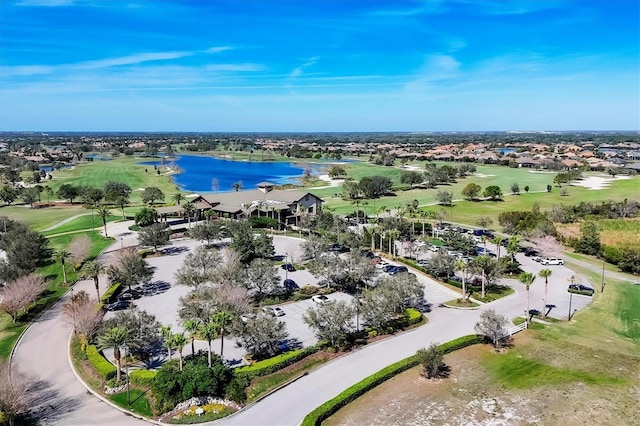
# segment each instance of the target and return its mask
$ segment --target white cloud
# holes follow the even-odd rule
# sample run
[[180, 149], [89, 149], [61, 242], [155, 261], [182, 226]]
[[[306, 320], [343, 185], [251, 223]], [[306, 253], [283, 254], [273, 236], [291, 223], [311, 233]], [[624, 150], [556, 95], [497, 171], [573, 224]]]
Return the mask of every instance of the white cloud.
[[298, 67], [295, 68], [290, 74], [290, 78], [295, 78], [300, 76], [304, 73], [304, 69], [309, 67], [315, 64], [320, 58], [319, 56], [318, 56], [307, 59], [303, 64]]
[[88, 69], [94, 69], [136, 64], [145, 62], [167, 60], [176, 59], [193, 55], [193, 52], [185, 51], [175, 51], [171, 52], [156, 52], [142, 53], [119, 57], [82, 62], [74, 65], [75, 68]]
[[210, 47], [203, 52], [208, 53], [219, 53], [224, 51], [233, 50], [233, 47], [227, 46], [218, 46], [214, 47]]
[[260, 71], [264, 70], [264, 66], [260, 64], [248, 63], [244, 63], [242, 64], [211, 64], [206, 66], [205, 69], [209, 71], [228, 71], [232, 72], [237, 71], [237, 72], [250, 71]]
[[37, 65], [24, 65], [22, 66], [10, 66], [0, 67], [0, 74], [5, 77], [39, 75], [48, 74], [54, 71], [55, 68], [51, 66]]
[[70, 6], [77, 2], [77, 0], [22, 0], [15, 4], [21, 6], [32, 6], [53, 7], [66, 6]]

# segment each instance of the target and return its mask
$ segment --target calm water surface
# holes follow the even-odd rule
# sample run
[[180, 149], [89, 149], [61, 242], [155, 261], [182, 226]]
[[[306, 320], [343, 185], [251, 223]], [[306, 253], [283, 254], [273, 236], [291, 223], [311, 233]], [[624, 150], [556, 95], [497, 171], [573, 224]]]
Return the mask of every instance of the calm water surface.
[[[297, 183], [299, 178], [303, 176], [306, 164], [287, 162], [256, 162], [227, 160], [212, 157], [192, 155], [181, 155], [172, 160], [167, 160], [165, 164], [169, 166], [174, 165], [181, 169], [182, 173], [173, 175], [174, 182], [184, 191], [200, 192], [233, 191], [232, 184], [241, 180], [244, 189], [255, 189], [258, 182], [267, 181], [278, 184]], [[162, 161], [150, 161], [140, 163], [148, 166], [152, 169], [154, 165], [160, 165]], [[320, 165], [309, 165], [314, 173], [318, 172]]]

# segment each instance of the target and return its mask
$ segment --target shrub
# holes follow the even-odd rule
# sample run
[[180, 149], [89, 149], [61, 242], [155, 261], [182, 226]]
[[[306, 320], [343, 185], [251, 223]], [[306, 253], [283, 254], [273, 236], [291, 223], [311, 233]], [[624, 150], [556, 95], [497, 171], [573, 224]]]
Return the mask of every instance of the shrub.
[[245, 402], [247, 397], [245, 392], [250, 383], [250, 379], [244, 375], [238, 375], [236, 374], [231, 381], [227, 387], [225, 397], [227, 399], [235, 402], [241, 404]]
[[[343, 407], [368, 391], [394, 376], [415, 366], [418, 365], [418, 359], [416, 355], [409, 357], [388, 366], [350, 387], [334, 398], [326, 402], [314, 410], [306, 416], [301, 424], [303, 426], [318, 426], [326, 419]], [[445, 354], [464, 347], [483, 342], [484, 340], [483, 336], [473, 335], [468, 335], [443, 344], [438, 347], [441, 353]]]
[[280, 370], [314, 353], [319, 349], [315, 345], [301, 350], [296, 350], [288, 352], [263, 360], [257, 362], [249, 366], [239, 367], [234, 371], [239, 375], [245, 376], [250, 379], [256, 377], [270, 374]]
[[86, 353], [89, 361], [98, 374], [105, 380], [107, 381], [111, 379], [116, 376], [116, 367], [103, 356], [94, 345], [88, 345], [86, 351]]
[[416, 309], [412, 308], [407, 308], [405, 311], [405, 318], [407, 319], [408, 325], [411, 325], [416, 324], [422, 321], [423, 317], [421, 313], [421, 312]]
[[227, 386], [233, 378], [233, 372], [229, 367], [225, 366], [219, 356], [212, 354], [212, 368], [208, 367], [207, 357], [205, 353], [200, 352], [194, 357], [188, 357], [183, 367], [183, 372], [179, 371], [178, 360], [169, 361], [159, 369], [152, 385], [156, 411], [163, 412], [170, 410], [179, 402], [195, 397], [204, 396], [223, 397]]
[[157, 370], [137, 369], [130, 372], [130, 378], [131, 384], [144, 387], [149, 388], [153, 385], [154, 380], [157, 374]]
[[103, 304], [107, 304], [112, 303], [119, 292], [121, 287], [121, 283], [117, 282], [115, 283], [114, 283], [103, 293], [101, 297], [101, 301]]
[[153, 249], [140, 249], [142, 250], [138, 250], [137, 254], [143, 259], [154, 253]]
[[602, 254], [606, 262], [617, 265], [621, 261], [622, 257], [620, 250], [616, 247], [610, 246], [603, 246]]
[[249, 218], [252, 228], [278, 228], [278, 221], [269, 217], [263, 216], [255, 217], [257, 216], [253, 216]]

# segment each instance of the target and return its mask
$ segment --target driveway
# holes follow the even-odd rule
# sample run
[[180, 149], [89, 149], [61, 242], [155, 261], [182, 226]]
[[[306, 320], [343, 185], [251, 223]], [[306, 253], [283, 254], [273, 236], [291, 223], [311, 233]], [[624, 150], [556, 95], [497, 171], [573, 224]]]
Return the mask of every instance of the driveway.
[[[437, 307], [428, 315], [429, 324], [367, 346], [328, 363], [285, 388], [229, 418], [223, 419], [214, 423], [230, 425], [298, 424], [308, 412], [356, 382], [390, 364], [413, 354], [418, 349], [433, 343], [441, 343], [473, 332], [473, 327], [483, 309], [495, 309], [511, 318], [522, 313], [526, 297], [524, 290], [515, 284], [516, 294], [494, 302], [474, 311], [464, 311]], [[17, 346], [13, 360], [14, 365], [40, 379], [40, 389], [34, 410], [40, 415], [42, 424], [81, 425], [135, 425], [146, 424], [111, 407], [92, 395], [77, 381], [68, 364], [68, 339], [73, 327], [62, 318], [61, 305], [69, 298], [68, 294], [28, 328]], [[175, 306], [176, 298], [181, 290], [175, 285], [175, 293], [165, 293], [140, 299], [137, 304], [165, 319], [161, 322], [173, 324], [177, 328], [177, 317], [174, 309], [169, 310], [169, 305]], [[128, 222], [108, 224], [108, 233], [119, 240], [105, 252], [105, 262], [111, 253], [121, 247], [137, 244], [136, 235], [127, 230]], [[170, 280], [184, 253], [150, 259], [150, 263], [158, 267], [156, 279]], [[284, 305], [285, 321], [298, 322], [310, 301]], [[452, 298], [448, 291], [438, 295], [438, 285], [426, 277], [418, 277], [426, 285], [425, 296], [429, 301]], [[293, 256], [300, 256], [293, 240], [275, 236], [276, 252], [280, 254], [284, 251]], [[93, 284], [91, 280], [79, 281], [73, 288], [83, 290], [93, 296]], [[232, 345], [225, 345], [225, 353], [234, 356]], [[311, 338], [301, 334], [301, 340], [311, 342]], [[556, 277], [560, 283], [565, 275], [558, 273]], [[531, 290], [544, 287], [536, 282]], [[561, 300], [558, 292], [558, 299], [550, 300], [550, 304]], [[107, 287], [102, 279], [101, 292]], [[176, 244], [193, 244], [187, 241]], [[336, 293], [335, 298], [344, 297]]]

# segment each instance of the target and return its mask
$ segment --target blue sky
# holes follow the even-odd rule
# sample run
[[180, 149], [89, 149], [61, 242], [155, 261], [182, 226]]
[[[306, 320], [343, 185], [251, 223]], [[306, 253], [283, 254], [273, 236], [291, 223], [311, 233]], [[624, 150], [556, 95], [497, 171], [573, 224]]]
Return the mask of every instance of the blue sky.
[[0, 130], [71, 131], [453, 131], [496, 130], [640, 130], [640, 2], [636, 0], [225, 0], [195, 1], [143, 0], [0, 0]]

